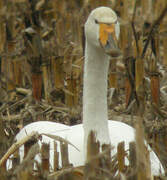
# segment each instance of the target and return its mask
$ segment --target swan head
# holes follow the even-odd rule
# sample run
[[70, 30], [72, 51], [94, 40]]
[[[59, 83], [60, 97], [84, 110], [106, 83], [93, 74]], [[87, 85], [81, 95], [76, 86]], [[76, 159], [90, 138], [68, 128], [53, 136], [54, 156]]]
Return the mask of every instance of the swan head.
[[91, 12], [85, 24], [85, 33], [86, 41], [90, 44], [97, 48], [101, 48], [108, 54], [112, 57], [117, 57], [121, 55], [121, 52], [119, 48], [118, 47], [118, 42], [120, 30], [120, 28], [117, 16], [116, 14], [111, 8], [107, 7], [98, 7]]

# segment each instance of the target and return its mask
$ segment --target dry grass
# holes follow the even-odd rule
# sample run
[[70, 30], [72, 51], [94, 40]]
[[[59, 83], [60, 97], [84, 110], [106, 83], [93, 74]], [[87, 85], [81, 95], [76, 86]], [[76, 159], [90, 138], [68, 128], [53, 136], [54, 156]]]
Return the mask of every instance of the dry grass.
[[[38, 0], [0, 0], [0, 71], [1, 75], [0, 82], [0, 145], [1, 169], [2, 180], [9, 179], [27, 180], [32, 179], [88, 179], [105, 179], [151, 179], [149, 168], [150, 165], [146, 163], [146, 172], [140, 171], [140, 164], [136, 157], [146, 153], [142, 143], [144, 136], [158, 155], [165, 169], [167, 169], [167, 115], [166, 111], [167, 105], [166, 67], [167, 63], [167, 45], [166, 41], [167, 37], [167, 17], [163, 11], [166, 6], [166, 0], [152, 1], [138, 0], [138, 1], [122, 0], [111, 1], [107, 0], [89, 0], [85, 1], [81, 0]], [[137, 146], [130, 144], [130, 166], [126, 167], [124, 163], [125, 152], [123, 144], [118, 145], [118, 157], [109, 158], [107, 155], [110, 148], [104, 149], [104, 153], [98, 154], [93, 158], [93, 164], [90, 160], [84, 167], [76, 168], [69, 166], [67, 148], [63, 146], [65, 155], [64, 166], [61, 170], [54, 169], [53, 173], [48, 172], [48, 159], [47, 151], [43, 150], [44, 156], [44, 160], [42, 164], [36, 163], [38, 171], [34, 172], [32, 167], [34, 162], [28, 163], [37, 151], [33, 150], [19, 166], [16, 149], [21, 145], [15, 144], [11, 147], [14, 136], [23, 126], [31, 122], [41, 120], [46, 120], [59, 122], [70, 125], [81, 123], [82, 95], [82, 84], [84, 44], [83, 27], [88, 15], [93, 8], [104, 5], [115, 9], [120, 17], [121, 29], [120, 46], [124, 55], [117, 63], [112, 61], [109, 79], [109, 92], [112, 87], [116, 88], [115, 92], [116, 96], [109, 93], [109, 117], [123, 121], [133, 126], [137, 125]], [[15, 169], [5, 172], [5, 160], [16, 150], [13, 161]], [[90, 146], [95, 143], [95, 151], [99, 153], [98, 144], [93, 137]], [[8, 155], [4, 157], [5, 152], [10, 146], [11, 148]], [[58, 161], [58, 153], [55, 157], [55, 168]], [[119, 168], [120, 174], [116, 173]], [[139, 151], [139, 146], [142, 147]]]

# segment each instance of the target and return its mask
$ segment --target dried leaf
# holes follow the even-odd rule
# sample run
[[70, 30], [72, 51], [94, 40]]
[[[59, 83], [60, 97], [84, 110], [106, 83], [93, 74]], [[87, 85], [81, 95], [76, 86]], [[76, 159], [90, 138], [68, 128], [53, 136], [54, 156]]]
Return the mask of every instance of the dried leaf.
[[79, 149], [70, 142], [67, 140], [59, 136], [55, 135], [42, 133], [42, 135], [44, 135], [49, 137], [57, 141], [61, 141], [60, 142], [68, 144], [72, 146], [77, 150], [80, 151]]
[[83, 168], [77, 168], [79, 167], [75, 168], [77, 167], [73, 168], [74, 167], [70, 168], [72, 167], [64, 169], [63, 169], [55, 172], [49, 175], [51, 177], [55, 176], [55, 177], [59, 179], [59, 178], [62, 179], [60, 177], [68, 173], [69, 174], [71, 178], [68, 179], [77, 180], [74, 178], [80, 179], [81, 177], [81, 180], [82, 180], [82, 178], [84, 174], [83, 170], [81, 169]]
[[39, 134], [38, 133], [33, 131], [31, 134], [18, 141], [11, 146], [5, 154], [0, 160], [0, 166], [2, 166], [9, 157], [9, 156], [15, 152], [15, 151], [29, 140], [34, 137], [37, 138], [39, 137]]
[[43, 5], [44, 5], [45, 1], [46, 0], [40, 0], [36, 5], [36, 9], [37, 11], [40, 10]]

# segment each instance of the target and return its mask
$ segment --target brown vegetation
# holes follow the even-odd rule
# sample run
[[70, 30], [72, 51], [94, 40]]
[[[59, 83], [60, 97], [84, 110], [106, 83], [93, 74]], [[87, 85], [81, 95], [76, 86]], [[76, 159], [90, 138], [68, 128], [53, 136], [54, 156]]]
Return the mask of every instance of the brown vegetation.
[[[0, 179], [4, 180], [9, 179], [27, 180], [30, 179], [84, 179], [129, 179], [152, 179], [149, 168], [149, 163], [144, 163], [146, 171], [144, 173], [140, 163], [147, 161], [143, 158], [148, 153], [142, 141], [144, 136], [158, 155], [165, 169], [167, 169], [167, 115], [166, 111], [167, 105], [166, 67], [167, 63], [167, 15], [166, 17], [167, 5], [166, 0], [138, 0], [134, 1], [126, 0], [69, 0], [0, 0], [0, 117], [0, 159], [1, 157]], [[13, 144], [13, 139], [17, 132], [25, 125], [31, 122], [42, 120], [47, 120], [64, 123], [70, 125], [76, 124], [81, 122], [82, 99], [82, 84], [84, 44], [83, 26], [86, 19], [91, 10], [99, 6], [108, 6], [113, 8], [120, 17], [121, 27], [120, 46], [123, 53], [123, 58], [119, 60], [111, 62], [111, 67], [109, 78], [109, 92], [112, 87], [116, 88], [114, 96], [109, 93], [109, 117], [116, 120], [123, 121], [133, 126], [136, 126], [137, 132], [136, 138], [137, 142], [130, 145], [130, 166], [125, 166], [124, 159], [127, 154], [124, 150], [124, 143], [119, 144], [117, 157], [110, 158], [111, 147], [104, 147], [104, 151], [99, 154], [99, 146], [95, 139], [93, 134], [90, 135], [90, 143], [88, 149], [93, 146], [93, 152], [90, 151], [90, 156], [85, 167], [72, 167], [68, 159], [67, 143], [62, 141], [62, 156], [64, 160], [62, 169], [58, 170], [58, 154], [55, 147], [55, 163], [54, 172], [49, 172], [48, 155], [48, 145], [43, 145], [42, 150], [42, 164], [37, 164], [37, 171], [33, 171], [33, 158], [39, 150], [35, 143], [35, 139], [40, 138], [40, 135], [32, 135], [33, 139], [29, 138], [17, 143]], [[23, 163], [19, 165], [18, 154], [18, 147], [31, 139], [27, 153]], [[12, 170], [6, 172], [5, 162], [11, 153], [14, 153], [13, 162], [14, 165]], [[122, 173], [117, 175], [117, 170]], [[9, 148], [8, 154], [4, 155]], [[138, 162], [139, 158], [143, 162]], [[113, 100], [111, 104], [111, 97]], [[95, 155], [93, 158], [91, 154]]]

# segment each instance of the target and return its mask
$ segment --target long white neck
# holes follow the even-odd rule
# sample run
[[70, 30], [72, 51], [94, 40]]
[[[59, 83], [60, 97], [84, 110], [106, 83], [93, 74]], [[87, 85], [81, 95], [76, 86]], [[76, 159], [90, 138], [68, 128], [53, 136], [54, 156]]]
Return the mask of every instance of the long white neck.
[[[108, 126], [108, 121], [107, 100], [107, 82], [109, 63], [109, 56], [104, 53], [103, 49], [94, 47], [87, 42], [86, 43], [85, 56], [84, 77], [83, 99], [83, 115], [84, 137], [84, 143], [85, 147], [87, 144], [87, 138], [89, 134], [92, 130], [95, 132], [97, 140], [99, 140], [100, 144], [109, 144], [110, 142]], [[86, 147], [83, 148], [86, 149]]]

